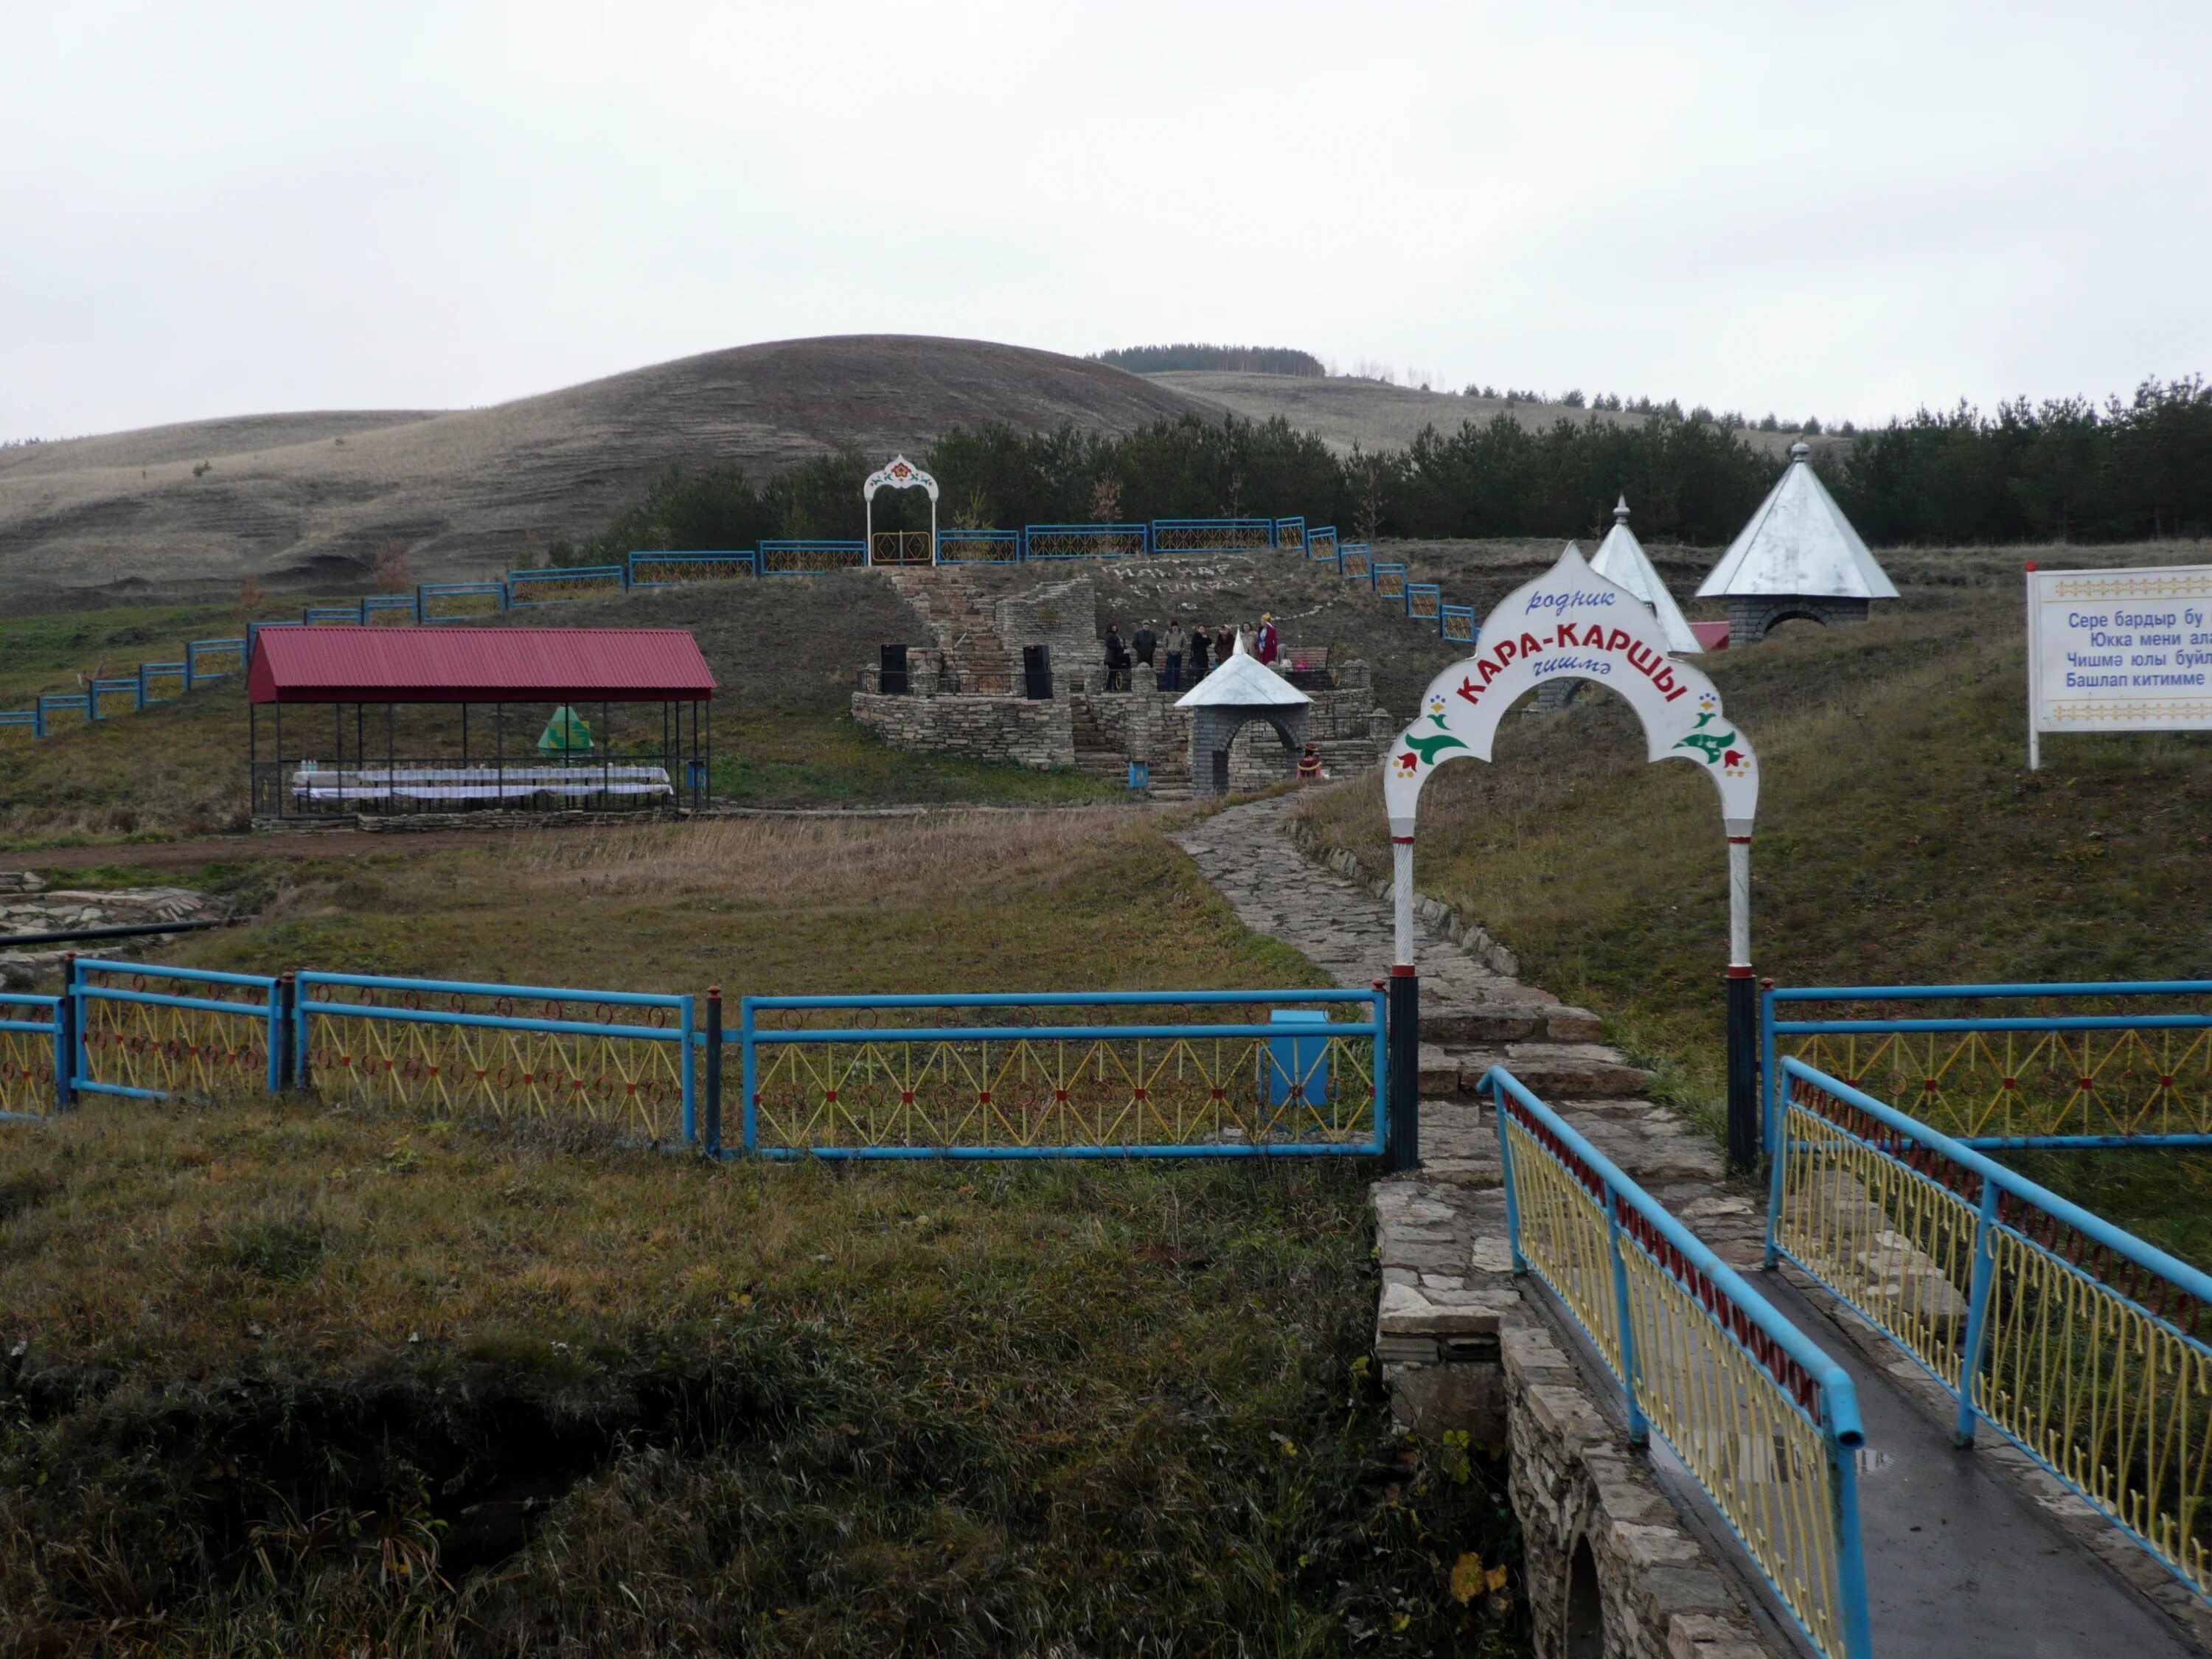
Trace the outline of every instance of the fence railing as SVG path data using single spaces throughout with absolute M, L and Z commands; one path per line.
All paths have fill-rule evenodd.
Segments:
M 1310 560 L 1335 562 L 1339 557 L 1338 532 L 1333 526 L 1311 528 L 1306 534 L 1305 547 L 1306 556 Z
M 1030 561 L 1071 558 L 1113 558 L 1141 556 L 1151 550 L 1149 526 L 1143 524 L 1058 524 L 1025 526 L 1023 531 L 1024 557 Z
M 89 719 L 95 721 L 114 717 L 117 713 L 137 712 L 141 708 L 140 683 L 134 674 L 131 678 L 97 678 L 89 682 L 88 689 L 88 712 Z
M 417 601 L 414 592 L 386 593 L 365 596 L 361 599 L 359 621 L 362 626 L 412 625 L 416 620 Z
M 1386 1134 L 1383 997 L 1375 991 L 1271 991 L 744 998 L 739 1028 L 743 1150 L 772 1156 L 847 1158 L 1192 1158 L 1379 1154 Z M 1331 1019 L 1333 1009 L 1357 1012 L 1354 1020 Z M 720 1122 L 710 1130 L 709 1149 L 720 1146 Z M 1197 1015 L 1250 1014 L 1209 1023 Z
M 464 1116 L 598 1128 L 665 1145 L 693 1143 L 696 1128 L 694 1003 L 686 996 L 453 981 L 307 971 L 297 974 L 293 1013 L 296 1081 L 366 1104 Z
M 1761 997 L 1766 1124 L 1771 1133 L 1778 1109 L 1777 1060 L 1792 1057 L 1888 1100 L 1907 1103 L 1914 1118 L 1977 1149 L 2212 1146 L 2212 981 L 2080 983 L 1769 988 Z M 1877 1004 L 1873 1018 L 1810 1018 L 1786 1017 L 1799 1004 Z
M 1681 1224 L 1503 1067 L 1492 1066 L 1482 1081 L 1496 1108 L 1514 1271 L 1534 1270 L 1565 1306 L 1622 1386 L 1632 1442 L 1655 1428 L 1702 1486 L 1780 1600 L 1821 1654 L 1861 1659 L 1871 1653 L 1867 1589 L 1856 1487 L 1855 1452 L 1864 1437 L 1850 1376 Z
M 1275 521 L 1266 518 L 1219 518 L 1216 519 L 1169 519 L 1151 520 L 1150 551 L 1166 553 L 1267 550 L 1275 543 Z
M 0 1120 L 40 1119 L 69 1104 L 70 1049 L 67 1020 L 71 1004 L 64 997 L 0 992 Z
M 276 1091 L 283 1086 L 280 993 L 276 977 L 81 957 L 72 962 L 67 992 L 74 1009 L 70 1090 L 153 1099 L 177 1092 L 210 1093 L 249 1085 Z
M 2212 1601 L 2212 1563 L 2207 1563 L 2207 1469 L 2212 1469 L 2212 1350 L 2204 1339 L 2212 1305 L 2212 1279 L 1888 1104 L 1793 1057 L 1780 1061 L 1784 1100 L 1768 1217 L 1768 1257 L 1785 1256 L 1895 1340 L 1958 1400 L 1955 1438 L 1969 1443 L 1979 1422 L 1988 1422 L 2131 1535 L 2198 1595 Z
M 1274 544 L 1279 550 L 1304 554 L 1306 547 L 1306 526 L 1303 515 L 1274 520 Z
M 1375 561 L 1371 564 L 1374 590 L 1380 597 L 1403 599 L 1406 592 L 1407 568 L 1403 562 Z
M 507 587 L 504 580 L 423 584 L 416 592 L 417 623 L 428 624 L 499 614 L 507 609 Z
M 187 645 L 185 656 L 187 690 L 195 689 L 199 682 L 243 672 L 246 666 L 246 640 L 241 637 L 234 639 L 215 639 L 191 641 Z
M 1479 620 L 1474 607 L 1447 605 L 1439 605 L 1439 636 L 1445 640 L 1472 644 L 1476 641 L 1479 633 Z
M 1340 574 L 1348 579 L 1372 581 L 1372 561 L 1370 549 L 1365 544 L 1346 544 L 1340 550 L 1338 561 Z
M 1442 606 L 1441 586 L 1436 584 L 1407 582 L 1403 586 L 1407 616 L 1410 620 L 1435 621 L 1439 620 Z
M 677 585 L 708 580 L 733 580 L 757 574 L 757 554 L 750 550 L 665 552 L 635 550 L 627 555 L 627 581 L 631 589 Z
M 510 573 L 506 579 L 506 606 L 511 610 L 626 592 L 628 574 L 626 565 L 564 567 Z
M 762 541 L 759 547 L 759 574 L 763 575 L 807 574 L 865 567 L 866 561 L 866 544 L 863 540 L 783 539 Z
M 1010 530 L 957 529 L 939 531 L 937 539 L 937 562 L 950 565 L 1019 562 L 1023 556 L 1022 533 Z
M 191 682 L 185 661 L 141 663 L 137 672 L 138 688 L 138 706 L 143 708 L 154 703 L 172 700 L 191 690 Z
M 340 605 L 309 605 L 303 608 L 301 622 L 301 626 L 331 626 L 360 625 L 362 621 L 361 606 L 356 603 Z

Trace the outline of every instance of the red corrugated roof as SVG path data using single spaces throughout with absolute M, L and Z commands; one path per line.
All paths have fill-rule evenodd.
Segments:
M 1731 625 L 1728 621 L 1717 622 L 1696 622 L 1690 624 L 1704 651 L 1710 653 L 1726 650 L 1729 645 Z
M 362 702 L 698 701 L 710 697 L 716 684 L 690 631 L 672 629 L 465 628 L 442 625 L 410 627 L 280 626 L 258 629 L 247 685 L 253 703 Z

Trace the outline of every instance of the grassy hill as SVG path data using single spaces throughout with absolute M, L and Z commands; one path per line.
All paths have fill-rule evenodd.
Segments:
M 323 412 L 228 418 L 0 451 L 0 586 L 12 611 L 41 591 L 125 584 L 168 592 L 185 583 L 234 592 L 244 574 L 357 583 L 379 544 L 405 540 L 419 576 L 471 575 L 513 565 L 559 538 L 593 533 L 635 500 L 649 477 L 671 464 L 742 464 L 759 476 L 846 444 L 872 453 L 916 449 L 952 425 L 1127 431 L 1162 416 L 1218 408 L 1101 363 L 992 343 L 903 336 L 854 336 L 772 343 L 708 353 L 477 410 Z
M 1626 427 L 1642 426 L 1649 417 L 1629 412 L 1602 412 L 1558 404 L 1462 396 L 1346 377 L 1322 378 L 1215 370 L 1181 370 L 1150 373 L 1148 380 L 1227 408 L 1255 422 L 1280 416 L 1293 426 L 1320 437 L 1340 454 L 1348 454 L 1355 446 L 1369 452 L 1406 447 L 1427 426 L 1449 434 L 1469 420 L 1482 424 L 1504 413 L 1530 429 L 1544 429 L 1564 419 L 1578 425 L 1601 419 Z M 1751 429 L 1740 434 L 1753 446 L 1780 456 L 1799 438 L 1795 434 Z

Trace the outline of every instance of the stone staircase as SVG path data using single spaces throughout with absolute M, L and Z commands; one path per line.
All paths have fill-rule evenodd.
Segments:
M 991 601 L 976 591 L 963 570 L 940 567 L 930 568 L 884 568 L 880 572 L 928 626 L 946 669 L 945 690 L 971 694 L 1009 695 L 1021 689 L 1021 667 L 1018 653 L 1010 650 L 998 631 Z

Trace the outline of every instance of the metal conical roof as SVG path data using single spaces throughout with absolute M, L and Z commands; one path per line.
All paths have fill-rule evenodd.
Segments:
M 1232 654 L 1177 702 L 1177 708 L 1219 707 L 1290 706 L 1308 704 L 1311 699 L 1247 653 L 1241 629 L 1236 637 Z
M 1671 653 L 1680 654 L 1701 653 L 1702 646 L 1626 522 L 1631 512 L 1623 495 L 1613 511 L 1615 523 L 1589 562 L 1590 568 L 1642 601 L 1654 614 Z
M 1804 595 L 1894 599 L 1899 593 L 1808 464 L 1809 445 L 1792 445 L 1792 463 L 1698 590 L 1698 597 Z

